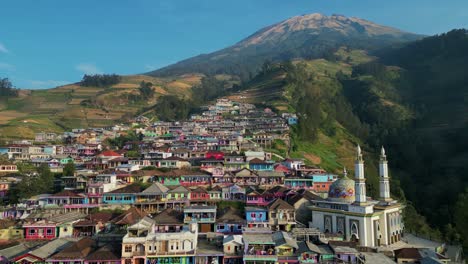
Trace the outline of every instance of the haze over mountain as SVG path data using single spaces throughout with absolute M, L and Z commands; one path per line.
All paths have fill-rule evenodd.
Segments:
M 262 29 L 234 45 L 212 53 L 199 55 L 148 73 L 153 76 L 166 76 L 197 72 L 207 74 L 226 73 L 240 75 L 244 77 L 246 69 L 254 72 L 265 60 L 276 61 L 281 61 L 299 58 L 315 58 L 322 57 L 343 45 L 353 48 L 371 50 L 398 43 L 420 39 L 421 35 L 406 32 L 393 28 L 376 24 L 363 19 L 338 15 L 325 16 L 317 13 L 297 16 Z

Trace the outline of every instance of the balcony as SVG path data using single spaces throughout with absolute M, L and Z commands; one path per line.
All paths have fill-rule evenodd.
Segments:
M 278 255 L 277 258 L 278 256 L 278 260 L 287 261 L 298 261 L 298 256 L 290 255 L 292 256 L 284 256 Z
M 149 256 L 183 256 L 194 255 L 195 253 L 195 251 L 193 250 L 189 251 L 185 251 L 169 252 L 166 251 L 162 252 L 147 252 L 146 255 Z
M 103 193 L 87 193 L 87 196 L 90 197 L 102 197 L 103 195 Z
M 275 255 L 261 254 L 248 255 L 250 254 L 244 254 L 244 261 L 252 260 L 255 261 L 277 261 L 278 259 L 279 258 Z M 297 261 L 297 258 L 296 259 Z
M 145 256 L 145 251 L 133 251 L 132 254 L 132 256 Z
M 194 221 L 198 223 L 213 223 L 215 222 L 215 218 L 213 217 L 203 217 L 199 218 L 191 217 L 185 217 L 184 220 L 185 223 Z

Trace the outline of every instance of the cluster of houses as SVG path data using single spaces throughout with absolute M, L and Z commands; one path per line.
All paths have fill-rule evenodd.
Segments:
M 258 110 L 253 105 L 236 103 L 226 99 L 220 99 L 200 115 L 194 116 L 187 122 L 150 122 L 148 118 L 138 116 L 134 121 L 139 124 L 132 129 L 124 125 L 95 129 L 76 129 L 58 136 L 52 133 L 38 133 L 35 142 L 25 141 L 13 142 L 0 148 L 0 195 L 6 205 L 1 208 L 0 225 L 0 263 L 102 264 L 186 264 L 369 263 L 407 263 L 431 259 L 440 263 L 448 263 L 449 258 L 433 250 L 418 250 L 419 258 L 409 259 L 410 249 L 401 246 L 403 225 L 401 218 L 402 205 L 390 198 L 385 154 L 383 150 L 381 160 L 381 200 L 375 201 L 366 196 L 362 156 L 358 146 L 355 180 L 349 179 L 345 170 L 342 177 L 319 168 L 308 166 L 300 159 L 291 159 L 266 151 L 276 140 L 286 141 L 289 126 L 298 122 L 294 114 L 278 116 L 268 109 Z M 23 199 L 17 204 L 8 203 L 8 195 L 21 178 L 18 173 L 20 163 L 25 162 L 38 166 L 47 165 L 53 172 L 62 174 L 55 182 L 57 191 Z M 106 147 L 106 140 L 131 134 L 136 134 L 139 140 L 128 140 L 118 149 Z M 77 168 L 73 175 L 63 175 L 63 169 L 70 162 Z

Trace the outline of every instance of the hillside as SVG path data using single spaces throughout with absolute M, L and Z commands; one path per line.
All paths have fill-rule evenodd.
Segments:
M 285 112 L 297 112 L 299 116 L 304 113 L 313 116 L 313 120 L 302 120 L 302 125 L 293 128 L 291 135 L 292 141 L 292 147 L 289 156 L 295 158 L 303 158 L 309 165 L 316 165 L 339 174 L 345 166 L 351 172 L 353 167 L 355 147 L 358 143 L 366 147 L 367 152 L 368 166 L 366 167 L 371 195 L 377 195 L 377 162 L 375 154 L 377 149 L 367 141 L 370 133 L 368 124 L 362 123 L 354 108 L 353 102 L 344 84 L 344 79 L 352 79 L 353 72 L 360 65 L 373 62 L 378 58 L 369 55 L 364 50 L 353 50 L 343 47 L 333 54 L 333 59 L 296 60 L 291 63 L 280 63 L 270 65 L 267 70 L 261 72 L 250 81 L 246 83 L 239 92 L 227 96 L 232 99 L 267 106 L 280 113 Z M 374 86 L 364 89 L 369 93 L 375 95 L 378 100 L 376 104 L 376 109 L 380 107 L 391 113 L 405 113 L 406 120 L 410 120 L 412 116 L 411 110 L 392 94 L 394 86 L 387 83 L 388 87 L 383 86 L 378 89 Z M 274 145 L 272 151 L 284 156 L 288 155 L 287 142 L 277 141 Z M 386 67 L 385 71 L 389 74 L 389 79 L 396 78 L 400 73 L 400 69 L 393 67 Z M 378 85 L 385 83 L 369 76 L 366 81 Z M 300 98 L 306 98 L 302 104 Z
M 421 36 L 396 29 L 376 24 L 366 20 L 338 15 L 327 16 L 320 14 L 306 14 L 308 15 L 297 16 L 259 30 L 250 36 L 234 45 L 209 54 L 203 54 L 146 74 L 153 76 L 169 76 L 197 72 L 207 74 L 225 73 L 238 75 L 244 80 L 248 78 L 250 73 L 258 70 L 265 60 L 275 62 L 303 58 L 307 59 L 323 57 L 332 53 L 341 46 L 347 46 L 354 49 L 374 50 L 381 47 L 421 38 Z
M 78 83 L 45 90 L 21 90 L 19 97 L 0 100 L 0 132 L 1 138 L 33 138 L 35 132 L 44 131 L 60 132 L 66 129 L 82 127 L 97 127 L 110 125 L 133 116 L 145 107 L 155 104 L 158 98 L 163 95 L 172 94 L 187 98 L 191 97 L 191 87 L 199 83 L 202 75 L 184 75 L 174 78 L 158 78 L 141 75 L 123 76 L 119 83 L 108 87 L 83 87 Z M 137 100 L 131 95 L 139 95 L 138 87 L 142 81 L 153 83 L 154 97 L 147 100 Z

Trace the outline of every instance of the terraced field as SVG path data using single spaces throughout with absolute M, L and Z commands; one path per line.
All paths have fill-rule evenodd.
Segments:
M 35 132 L 43 131 L 60 132 L 66 129 L 81 127 L 91 127 L 108 126 L 135 114 L 144 107 L 154 104 L 161 95 L 174 94 L 183 97 L 191 97 L 191 86 L 198 84 L 203 76 L 195 75 L 185 75 L 174 78 L 158 78 L 141 75 L 123 76 L 120 83 L 107 88 L 95 87 L 83 87 L 78 84 L 72 84 L 44 90 L 21 91 L 20 96 L 16 98 L 0 101 L 0 139 L 33 138 Z M 143 102 L 133 102 L 130 95 L 139 95 L 138 87 L 141 81 L 153 83 L 155 97 Z

